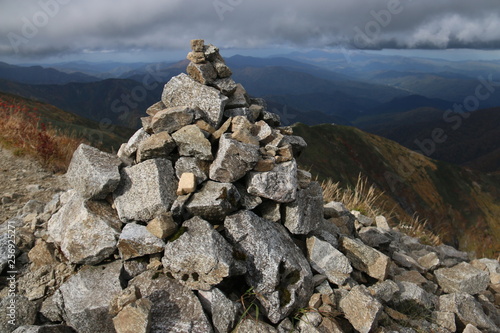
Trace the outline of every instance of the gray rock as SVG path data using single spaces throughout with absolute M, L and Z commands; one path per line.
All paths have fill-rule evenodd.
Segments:
M 439 301 L 439 311 L 455 313 L 459 321 L 464 325 L 471 324 L 481 329 L 488 329 L 494 332 L 500 332 L 498 328 L 492 320 L 486 316 L 480 304 L 476 301 L 474 297 L 468 294 L 459 292 L 461 293 L 454 293 L 440 296 Z
M 340 202 L 331 201 L 324 205 L 324 217 L 328 219 L 331 218 L 336 218 L 350 214 L 350 211 L 346 208 L 344 204 Z
M 146 111 L 146 113 L 151 116 L 153 116 L 158 112 L 166 108 L 167 107 L 163 104 L 164 103 L 160 101 L 150 106 Z
M 176 147 L 176 143 L 166 131 L 151 135 L 150 137 L 141 142 L 138 149 L 136 158 L 138 162 L 142 162 L 149 159 L 160 158 L 168 158 L 170 154 Z
M 62 294 L 59 289 L 54 292 L 54 294 L 46 298 L 42 303 L 39 313 L 42 318 L 46 319 L 51 322 L 63 322 L 63 310 L 64 306 L 63 302 L 64 302 Z
M 162 96 L 162 101 L 167 107 L 186 106 L 193 108 L 198 108 L 204 111 L 208 117 L 205 120 L 217 128 L 222 119 L 224 108 L 228 100 L 228 98 L 220 93 L 217 89 L 203 85 L 190 78 L 188 75 L 183 73 L 172 78 L 165 86 Z
M 298 190 L 297 193 L 296 200 L 285 205 L 285 211 L 284 226 L 293 234 L 307 235 L 312 231 L 317 229 L 323 220 L 323 194 L 321 186 L 318 182 L 311 182 L 307 188 Z
M 238 208 L 240 199 L 240 195 L 235 186 L 230 183 L 220 183 L 211 181 L 207 181 L 199 191 L 193 194 L 191 199 L 185 207 L 187 212 L 195 216 L 199 216 L 210 221 L 223 221 L 225 217 Z
M 98 266 L 85 266 L 75 275 L 71 276 L 60 288 L 63 297 L 64 311 L 63 316 L 67 324 L 81 333 L 93 333 L 97 332 L 104 333 L 115 333 L 111 315 L 107 312 L 111 299 L 122 290 L 120 284 L 120 274 L 122 267 L 122 263 L 118 261 L 106 265 Z
M 451 246 L 445 245 L 444 244 L 437 247 L 436 248 L 438 251 L 439 256 L 440 254 L 440 259 L 443 261 L 447 259 L 457 259 L 461 261 L 468 261 L 468 254 L 465 252 L 459 251 Z
M 279 164 L 274 167 L 273 170 L 266 172 L 249 172 L 247 180 L 247 189 L 248 193 L 273 200 L 282 203 L 286 203 L 294 201 L 297 195 L 297 165 L 294 159 L 292 161 Z
M 19 327 L 13 331 L 11 332 L 14 333 L 70 333 L 74 332 L 72 329 L 67 326 L 63 325 L 46 325 L 42 326 L 30 325 L 26 325 L 28 326 L 23 326 Z
M 128 223 L 123 229 L 120 235 L 117 246 L 121 257 L 124 260 L 139 257 L 150 254 L 159 253 L 163 251 L 165 244 L 161 239 L 155 236 L 150 232 L 148 231 L 147 227 L 133 223 Z
M 183 173 L 193 173 L 196 177 L 198 184 L 202 183 L 208 179 L 208 174 L 210 165 L 208 161 L 204 161 L 193 157 L 180 157 L 175 164 L 175 168 L 176 176 L 180 179 Z
M 407 255 L 401 252 L 400 252 L 395 251 L 392 255 L 392 259 L 395 263 L 401 267 L 403 267 L 421 272 L 425 271 L 425 268 L 420 265 L 417 261 L 410 256 Z
M 119 183 L 120 179 L 119 166 L 121 162 L 117 156 L 103 152 L 96 148 L 81 143 L 74 153 L 66 175 L 67 180 L 70 186 L 77 190 L 84 198 L 95 199 L 104 199 L 107 195 L 115 190 Z
M 20 295 L 16 292 L 15 296 L 9 297 L 3 297 L 0 301 L 0 306 L 2 310 L 0 313 L 0 332 L 11 332 L 17 328 L 22 326 L 35 324 L 36 319 L 39 306 L 38 303 L 30 301 L 24 296 Z
M 463 333 L 482 333 L 479 329 L 474 326 L 475 325 L 468 324 L 463 331 Z
M 405 314 L 414 316 L 419 315 L 430 315 L 431 311 L 432 311 L 434 306 L 433 297 L 424 290 L 417 285 L 413 283 L 407 282 L 398 282 L 399 291 L 393 299 L 394 308 L 399 311 Z
M 334 224 L 327 220 L 322 219 L 319 224 L 318 228 L 312 231 L 308 236 L 314 236 L 320 239 L 320 240 L 328 242 L 331 245 L 336 248 L 338 248 L 338 236 L 340 232 L 339 228 Z
M 438 282 L 440 287 L 447 293 L 460 292 L 464 292 L 473 295 L 477 294 L 483 291 L 488 287 L 489 281 L 489 277 L 488 273 L 480 270 L 467 263 L 463 262 L 451 268 L 442 268 L 435 271 L 434 273 Z
M 241 303 L 232 301 L 220 290 L 214 287 L 211 291 L 199 291 L 198 294 L 203 307 L 212 317 L 212 322 L 216 333 L 217 332 L 232 332 L 238 322 L 243 311 Z
M 258 320 L 251 318 L 244 318 L 242 321 L 236 328 L 233 332 L 236 333 L 248 333 L 252 332 L 267 333 L 277 333 L 278 331 L 272 326 L 259 320 Z
M 451 332 L 456 332 L 455 314 L 450 312 L 436 311 L 435 310 L 432 314 L 432 321 L 441 327 L 446 329 Z
M 175 106 L 168 108 L 164 109 L 156 113 L 152 119 L 151 123 L 151 127 L 154 133 L 159 133 L 164 131 L 170 134 L 180 129 L 185 126 L 190 125 L 193 121 L 195 112 L 192 108 L 184 106 Z
M 193 333 L 204 332 L 208 333 L 213 332 L 212 327 L 203 310 L 199 301 L 193 292 L 176 281 L 165 276 L 152 271 L 147 271 L 130 281 L 129 286 L 134 286 L 138 288 L 143 298 L 146 298 L 152 302 L 151 313 L 151 324 L 150 333 L 177 332 L 188 332 Z
M 270 200 L 267 200 L 258 206 L 257 213 L 258 215 L 267 220 L 273 222 L 281 222 L 281 204 Z
M 102 261 L 111 255 L 116 249 L 117 239 L 120 232 L 121 223 L 113 209 L 107 203 L 98 201 L 85 201 L 78 193 L 73 193 L 71 199 L 55 214 L 51 218 L 48 222 L 48 233 L 51 238 L 52 242 L 56 243 L 68 260 L 73 263 L 80 264 L 94 265 Z
M 250 103 L 249 102 L 249 98 L 246 92 L 246 91 L 242 85 L 238 83 L 236 88 L 232 95 L 229 98 L 226 105 L 225 105 L 227 109 L 241 108 L 245 108 L 249 107 Z
M 340 309 L 344 314 L 354 328 L 361 333 L 369 333 L 377 327 L 379 318 L 382 313 L 383 306 L 376 299 L 372 297 L 364 286 L 355 286 L 347 295 L 340 300 L 339 305 Z
M 387 219 L 383 216 L 376 216 L 375 221 L 377 228 L 378 228 L 382 231 L 390 231 L 391 229 L 391 228 L 388 223 Z
M 307 245 L 308 259 L 313 269 L 320 274 L 327 276 L 329 282 L 342 286 L 349 277 L 352 270 L 352 268 L 347 257 L 330 244 L 315 237 L 309 237 L 307 240 Z
M 391 280 L 387 280 L 383 281 L 379 281 L 374 285 L 368 288 L 369 292 L 376 298 L 383 302 L 387 303 L 391 301 L 394 297 L 400 290 L 400 289 L 397 283 Z
M 132 332 L 137 333 L 149 333 L 151 328 L 151 320 L 152 322 L 151 314 L 152 302 L 146 298 L 142 298 L 127 305 L 119 312 L 117 316 L 113 318 L 113 322 L 116 332 L 117 333 L 128 333 Z
M 233 94 L 237 87 L 237 85 L 234 80 L 229 77 L 224 77 L 226 78 L 216 79 L 216 80 L 212 82 L 212 85 L 219 90 L 223 94 L 227 96 Z
M 360 224 L 365 227 L 370 227 L 372 224 L 373 226 L 374 221 L 373 219 L 366 216 L 362 214 L 358 211 L 351 211 L 351 212 L 355 217 Z
M 240 195 L 240 202 L 243 207 L 248 210 L 252 210 L 259 206 L 264 201 L 258 196 L 252 195 L 248 193 L 246 187 L 238 182 L 234 184 L 238 191 Z
M 200 63 L 196 64 L 196 63 L 191 62 L 187 67 L 186 71 L 189 76 L 196 81 L 204 85 L 208 85 L 212 84 L 217 77 L 217 73 L 214 67 L 210 62 Z
M 236 214 L 227 217 L 224 224 L 229 241 L 234 245 L 236 250 L 246 256 L 246 263 L 248 272 L 245 276 L 248 284 L 253 287 L 268 317 L 273 323 L 277 323 L 295 310 L 306 305 L 313 291 L 312 275 L 308 261 L 292 240 L 284 227 L 280 225 L 261 218 L 249 211 L 241 211 Z
M 302 137 L 298 136 L 291 135 L 287 135 L 283 138 L 282 145 L 290 144 L 292 148 L 293 154 L 295 157 L 299 157 L 303 150 L 307 148 L 307 144 L 305 140 Z
M 349 259 L 353 267 L 368 274 L 368 275 L 381 281 L 385 280 L 388 274 L 390 263 L 390 259 L 382 253 L 366 245 L 358 240 L 342 237 L 341 240 L 341 246 L 344 253 Z
M 114 193 L 114 201 L 120 219 L 125 222 L 134 221 L 148 221 L 161 214 L 167 212 L 170 208 L 176 197 L 177 181 L 175 177 L 171 161 L 164 159 L 152 159 L 136 165 L 122 169 L 121 174 L 121 180 L 120 184 Z
M 191 289 L 202 290 L 209 290 L 214 286 L 220 283 L 224 278 L 235 274 L 237 275 L 244 272 L 242 264 L 235 261 L 232 248 L 227 242 L 213 227 L 210 223 L 198 217 L 193 218 L 184 222 L 182 227 L 184 231 L 176 240 L 171 241 L 166 244 L 164 256 L 162 260 L 165 272 L 172 275 L 177 280 Z
M 438 255 L 434 252 L 429 252 L 428 254 L 421 256 L 417 258 L 417 262 L 423 267 L 428 270 L 433 270 L 437 268 L 440 264 L 440 261 Z
M 232 75 L 232 71 L 230 69 L 224 62 L 222 59 L 222 58 L 218 59 L 215 59 L 212 63 L 216 71 L 219 78 L 228 78 Z
M 172 136 L 179 148 L 179 154 L 182 156 L 195 157 L 202 160 L 213 161 L 212 149 L 210 141 L 206 138 L 202 131 L 195 125 L 188 125 L 173 133 Z
M 386 246 L 390 244 L 392 240 L 387 233 L 384 232 L 380 229 L 376 227 L 365 227 L 360 229 L 358 233 L 360 239 L 366 244 L 372 247 L 376 248 L 380 248 Z
M 245 176 L 248 171 L 252 170 L 259 159 L 259 155 L 258 146 L 242 143 L 231 138 L 231 134 L 225 134 L 220 138 L 219 147 L 216 157 L 211 166 L 209 175 L 211 180 L 227 183 L 231 183 Z
M 265 110 L 261 112 L 262 120 L 264 121 L 272 127 L 276 127 L 280 126 L 281 122 L 279 115 L 275 113 L 266 111 Z
M 141 142 L 146 139 L 150 136 L 143 128 L 140 128 L 140 129 L 136 131 L 132 137 L 129 140 L 125 146 L 122 145 L 122 146 L 118 152 L 117 155 L 120 159 L 125 159 L 132 157 L 137 151 Z

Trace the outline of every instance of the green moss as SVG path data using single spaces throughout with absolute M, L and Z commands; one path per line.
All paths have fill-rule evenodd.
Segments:
M 173 242 L 183 235 L 188 229 L 185 227 L 180 227 L 176 233 L 169 238 L 168 239 L 169 242 Z

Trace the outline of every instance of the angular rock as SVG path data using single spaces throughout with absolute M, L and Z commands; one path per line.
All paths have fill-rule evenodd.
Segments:
M 121 223 L 115 213 L 110 206 L 103 202 L 93 201 L 86 201 L 74 191 L 70 199 L 48 222 L 48 233 L 51 238 L 52 242 L 56 243 L 68 260 L 73 263 L 80 264 L 94 265 L 102 261 L 111 255 L 116 249 L 117 240 L 120 232 Z
M 213 65 L 209 62 L 201 63 L 197 63 L 191 62 L 187 67 L 186 71 L 189 76 L 196 81 L 204 85 L 208 85 L 212 84 L 217 77 L 217 73 Z
M 165 272 L 172 275 L 177 280 L 191 289 L 202 290 L 209 290 L 214 286 L 220 283 L 225 277 L 244 272 L 240 270 L 244 267 L 233 259 L 233 250 L 229 243 L 215 230 L 211 224 L 198 217 L 193 218 L 184 222 L 182 227 L 184 231 L 176 240 L 171 241 L 166 244 L 164 256 L 162 260 Z
M 245 277 L 248 284 L 253 287 L 268 317 L 273 323 L 277 323 L 298 308 L 302 307 L 308 302 L 313 290 L 312 275 L 309 264 L 298 247 L 292 241 L 285 228 L 278 224 L 262 219 L 252 212 L 248 211 L 241 211 L 236 214 L 227 217 L 224 224 L 228 238 L 238 252 L 243 253 L 246 257 L 247 273 Z
M 198 294 L 203 307 L 212 317 L 212 322 L 216 332 L 232 332 L 238 322 L 240 317 L 241 317 L 242 307 L 240 303 L 231 301 L 223 292 L 216 288 L 209 291 L 199 291 Z
M 108 153 L 103 152 L 96 148 L 81 143 L 74 153 L 66 175 L 69 184 L 81 194 L 81 196 L 87 199 L 104 199 L 107 195 L 115 190 L 118 185 L 120 180 L 119 167 L 121 163 L 120 159 L 116 156 Z
M 151 314 L 152 302 L 146 298 L 142 298 L 126 306 L 117 316 L 113 318 L 113 322 L 116 333 L 149 333 L 151 328 Z
M 194 39 L 190 41 L 191 47 L 191 49 L 195 52 L 203 52 L 204 48 L 204 40 L 202 39 Z
M 216 127 L 220 124 L 225 106 L 228 100 L 228 98 L 220 93 L 217 89 L 203 85 L 190 78 L 188 75 L 183 73 L 172 78 L 165 86 L 162 96 L 162 101 L 167 107 L 186 106 L 193 108 L 199 108 L 205 112 L 207 116 L 206 120 L 212 125 Z
M 170 332 L 213 332 L 211 325 L 205 314 L 199 301 L 192 291 L 178 283 L 178 282 L 163 275 L 152 271 L 146 271 L 129 282 L 129 286 L 134 286 L 138 288 L 142 297 L 152 301 L 151 314 L 151 333 Z
M 241 84 L 237 84 L 237 86 L 235 90 L 231 96 L 229 98 L 226 105 L 225 105 L 227 109 L 241 108 L 245 108 L 249 107 L 249 99 L 245 89 L 244 88 Z
M 203 185 L 202 189 L 193 194 L 192 198 L 186 206 L 186 211 L 195 216 L 199 216 L 210 221 L 222 221 L 225 217 L 238 208 L 240 199 L 240 195 L 235 186 L 230 183 L 221 183 L 209 181 Z
M 451 332 L 456 332 L 455 315 L 454 313 L 448 312 L 438 311 L 434 311 L 432 314 L 432 321 L 434 322 L 441 327 L 442 327 L 446 329 Z
M 338 248 L 338 236 L 340 232 L 339 228 L 334 224 L 327 220 L 322 219 L 319 224 L 318 228 L 309 233 L 309 236 L 314 236 L 320 239 L 320 240 L 328 242 L 331 245 L 336 248 Z
M 174 234 L 178 227 L 177 226 L 172 217 L 172 212 L 167 212 L 169 213 L 159 215 L 149 222 L 147 226 L 147 230 L 155 236 L 161 239 L 164 239 Z
M 282 145 L 290 144 L 292 146 L 293 156 L 295 157 L 299 157 L 302 151 L 307 148 L 307 144 L 303 138 L 299 136 L 290 135 L 286 135 L 283 139 Z
M 375 248 L 380 248 L 386 246 L 390 244 L 392 240 L 386 233 L 382 232 L 379 228 L 373 227 L 365 227 L 360 229 L 358 233 L 359 237 L 365 244 Z
M 372 297 L 364 286 L 355 286 L 347 295 L 340 300 L 339 305 L 340 309 L 344 314 L 354 328 L 361 333 L 368 333 L 377 328 L 379 316 L 381 315 L 383 307 L 377 300 Z
M 267 220 L 273 222 L 281 222 L 281 204 L 270 200 L 267 200 L 258 206 L 257 213 L 258 215 Z
M 339 286 L 342 286 L 350 276 L 352 268 L 347 257 L 330 244 L 315 237 L 309 237 L 307 240 L 307 245 L 308 259 L 311 264 L 311 267 L 317 272 L 326 276 L 330 282 Z
M 430 315 L 434 305 L 434 303 L 431 295 L 417 285 L 413 283 L 407 282 L 398 282 L 399 291 L 393 299 L 394 308 L 399 311 L 405 314 L 414 316 L 419 315 Z
M 167 131 L 152 135 L 140 143 L 137 153 L 137 161 L 142 162 L 148 159 L 161 158 L 168 158 L 170 154 L 176 147 L 176 143 L 169 134 Z
M 11 332 L 14 333 L 72 333 L 73 331 L 72 329 L 65 325 L 49 325 L 39 326 L 33 325 L 29 325 L 27 326 L 23 326 L 19 327 L 13 331 Z
M 191 124 L 194 118 L 194 114 L 195 112 L 192 108 L 184 106 L 176 106 L 161 110 L 154 115 L 151 122 L 151 127 L 154 133 L 160 133 L 164 131 L 170 134 L 182 128 L 183 127 Z
M 247 172 L 253 169 L 259 158 L 258 146 L 242 143 L 231 138 L 231 134 L 223 134 L 219 143 L 219 148 L 216 157 L 211 166 L 209 175 L 211 180 L 228 183 L 232 183 L 246 175 Z
M 13 297 L 7 297 L 7 295 L 0 300 L 0 305 L 3 310 L 0 313 L 0 332 L 12 332 L 17 328 L 22 326 L 35 324 L 36 319 L 39 306 L 37 303 L 29 301 L 26 297 L 16 293 Z
M 104 333 L 114 333 L 115 331 L 111 316 L 108 312 L 108 307 L 113 296 L 121 291 L 120 280 L 120 272 L 123 266 L 119 260 L 115 262 L 101 266 L 85 266 L 75 275 L 71 276 L 60 288 L 61 293 L 63 298 L 64 310 L 63 316 L 67 324 L 82 333 L 93 333 L 97 332 Z
M 141 142 L 146 139 L 150 136 L 144 129 L 141 128 L 135 132 L 133 136 L 129 139 L 126 145 L 121 147 L 117 154 L 117 155 L 120 159 L 124 159 L 132 157 L 136 153 Z
M 189 194 L 195 192 L 197 184 L 196 177 L 193 173 L 183 173 L 180 178 L 179 181 L 178 187 L 176 193 L 178 195 L 184 195 Z
M 42 239 L 37 239 L 35 247 L 32 248 L 28 254 L 30 261 L 35 267 L 39 267 L 47 265 L 51 265 L 58 264 L 54 256 L 54 249 L 53 245 L 49 244 Z
M 321 186 L 318 182 L 311 182 L 307 188 L 298 190 L 297 193 L 296 200 L 285 205 L 285 211 L 284 226 L 293 234 L 307 235 L 312 231 L 317 229 L 323 220 L 323 194 Z
M 203 51 L 208 61 L 212 62 L 218 59 L 222 59 L 222 58 L 219 53 L 219 48 L 217 47 L 212 44 L 208 44 L 203 46 Z
M 479 329 L 474 326 L 475 325 L 468 324 L 463 331 L 463 333 L 482 333 Z
M 163 104 L 164 103 L 160 101 L 150 106 L 146 111 L 146 113 L 151 116 L 153 116 L 158 112 L 166 108 L 167 107 Z
M 370 287 L 368 289 L 371 295 L 383 302 L 387 303 L 394 299 L 394 297 L 400 290 L 400 289 L 397 283 L 391 280 L 384 280 L 386 281 L 381 281 Z
M 161 239 L 155 236 L 144 226 L 133 223 L 128 223 L 123 229 L 117 245 L 120 255 L 123 260 L 139 257 L 150 254 L 159 253 L 163 251 L 165 244 Z
M 417 261 L 421 266 L 428 270 L 433 270 L 437 268 L 440 264 L 440 261 L 438 256 L 435 252 L 431 252 L 427 254 L 418 258 Z
M 297 165 L 294 159 L 292 161 L 279 164 L 275 166 L 273 170 L 266 172 L 249 172 L 247 180 L 247 189 L 248 193 L 273 200 L 282 203 L 287 203 L 295 200 L 297 195 Z
M 224 77 L 226 78 L 216 79 L 216 80 L 212 82 L 212 85 L 219 90 L 223 94 L 227 96 L 233 94 L 237 87 L 237 85 L 234 81 L 234 80 L 229 77 Z
M 210 165 L 208 161 L 203 161 L 193 157 L 180 157 L 175 164 L 175 170 L 177 178 L 181 178 L 182 174 L 187 173 L 193 173 L 196 178 L 197 184 L 201 184 L 208 179 L 208 174 Z
M 451 268 L 444 268 L 436 270 L 434 273 L 438 282 L 440 287 L 447 293 L 462 292 L 474 295 L 479 293 L 487 289 L 489 282 L 489 277 L 488 273 L 480 270 L 467 263 L 463 262 Z
M 260 197 L 249 194 L 245 186 L 239 183 L 234 184 L 238 191 L 240 195 L 240 202 L 243 207 L 248 210 L 252 210 L 259 206 L 263 201 Z
M 439 301 L 439 311 L 455 313 L 459 322 L 464 326 L 470 323 L 480 329 L 490 330 L 494 332 L 499 332 L 499 331 L 494 322 L 486 316 L 480 304 L 476 301 L 474 297 L 465 293 L 459 292 L 440 296 Z
M 179 148 L 179 152 L 181 156 L 195 157 L 202 160 L 213 161 L 212 148 L 210 142 L 205 136 L 201 130 L 195 125 L 188 125 L 173 133 L 172 136 Z
M 232 71 L 230 69 L 224 62 L 222 59 L 215 59 L 212 63 L 216 71 L 219 78 L 228 78 L 232 75 Z
M 390 263 L 390 259 L 382 253 L 366 245 L 358 240 L 352 239 L 345 237 L 341 237 L 341 244 L 342 250 L 349 260 L 350 260 L 353 267 L 368 274 L 368 275 L 381 281 L 385 280 L 388 274 Z
M 168 211 L 176 197 L 175 192 L 177 187 L 177 183 L 172 166 L 172 162 L 166 159 L 151 159 L 131 167 L 124 168 L 121 172 L 121 181 L 119 186 L 114 193 L 114 201 L 119 217 L 123 222 L 136 221 L 148 221 L 159 215 Z
M 377 228 L 381 229 L 383 231 L 390 231 L 391 229 L 391 228 L 388 223 L 387 219 L 383 216 L 376 216 L 375 221 Z
M 336 218 L 350 214 L 350 211 L 346 208 L 344 204 L 340 202 L 331 201 L 324 205 L 324 217 L 328 219 L 331 218 Z
M 186 58 L 192 62 L 196 64 L 201 64 L 206 62 L 206 60 L 205 56 L 203 52 L 198 52 L 192 51 L 194 52 L 189 52 Z
M 256 320 L 252 318 L 247 318 L 242 321 L 232 332 L 237 333 L 257 332 L 262 333 L 278 333 L 278 331 L 272 326 L 268 324 L 258 320 Z

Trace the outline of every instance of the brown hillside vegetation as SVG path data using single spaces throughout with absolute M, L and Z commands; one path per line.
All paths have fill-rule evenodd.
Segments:
M 303 167 L 307 168 L 321 180 L 331 179 L 332 182 L 339 182 L 343 188 L 355 187 L 360 172 L 383 194 L 380 199 L 385 202 L 384 209 L 391 211 L 401 219 L 411 219 L 415 213 L 423 220 L 427 220 L 429 228 L 433 231 L 439 233 L 444 241 L 466 251 L 476 251 L 477 255 L 495 257 L 500 253 L 500 191 L 500 178 L 496 175 L 486 174 L 469 170 L 447 163 L 430 159 L 405 148 L 394 142 L 351 127 L 331 125 L 308 126 L 300 124 L 294 126 L 294 132 L 306 140 L 308 147 L 298 159 Z

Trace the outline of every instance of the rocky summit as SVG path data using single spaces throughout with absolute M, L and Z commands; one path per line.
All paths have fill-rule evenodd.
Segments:
M 143 125 L 115 155 L 82 144 L 74 154 L 66 177 L 71 190 L 57 194 L 50 203 L 39 205 L 27 205 L 18 216 L 0 225 L 0 267 L 3 271 L 0 307 L 0 332 L 79 332 L 83 333 L 218 332 L 500 332 L 500 262 L 489 259 L 476 259 L 447 245 L 429 246 L 391 228 L 382 216 L 372 219 L 357 212 L 349 212 L 341 202 L 324 202 L 321 186 L 297 165 L 296 158 L 308 145 L 288 127 L 280 127 L 279 116 L 268 111 L 264 99 L 250 98 L 242 85 L 235 83 L 217 47 L 193 39 L 186 73 L 174 77 L 165 86 L 160 101 L 146 110 Z M 16 233 L 15 242 L 10 241 L 13 229 Z

